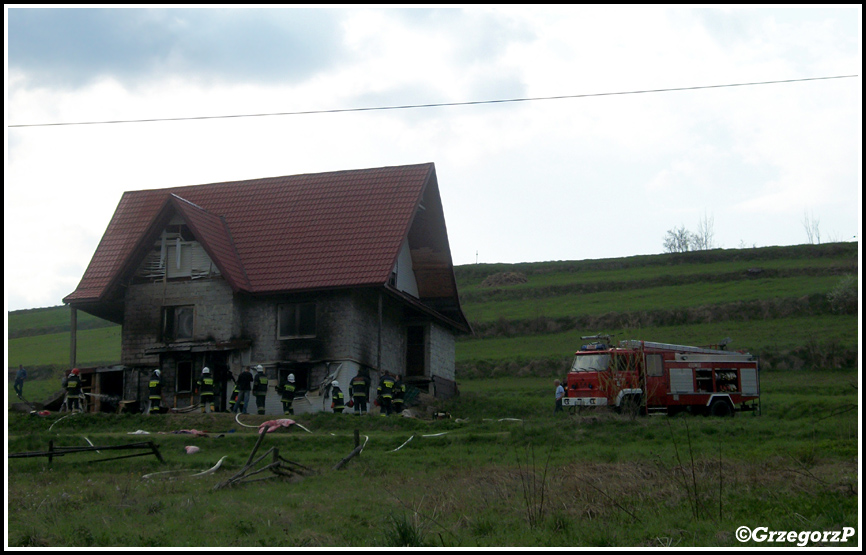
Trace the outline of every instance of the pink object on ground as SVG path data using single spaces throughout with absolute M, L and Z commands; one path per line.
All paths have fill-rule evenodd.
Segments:
M 296 423 L 290 419 L 278 419 L 264 422 L 259 425 L 259 434 L 264 433 L 269 433 L 274 431 L 282 427 L 289 427 Z

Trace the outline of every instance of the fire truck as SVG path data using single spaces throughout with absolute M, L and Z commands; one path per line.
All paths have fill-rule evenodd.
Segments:
M 760 415 L 760 384 L 757 358 L 746 352 L 730 351 L 723 348 L 699 347 L 635 340 L 621 340 L 617 346 L 610 345 L 610 336 L 597 335 L 581 337 L 594 341 L 582 346 L 576 353 L 566 380 L 566 395 L 563 399 L 563 407 L 612 407 L 618 410 L 644 414 L 674 414 L 685 411 L 690 413 L 725 417 L 740 411 L 753 411 Z

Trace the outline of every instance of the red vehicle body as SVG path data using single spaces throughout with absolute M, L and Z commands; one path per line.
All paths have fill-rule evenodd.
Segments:
M 616 348 L 601 341 L 584 345 L 577 351 L 566 381 L 566 396 L 563 400 L 563 407 L 591 407 L 604 406 L 637 410 L 644 414 L 659 413 L 674 414 L 681 411 L 718 416 L 731 416 L 737 411 L 759 411 L 760 386 L 757 358 L 748 353 L 718 349 L 633 340 L 624 340 Z M 593 336 L 582 339 L 610 339 L 606 336 Z

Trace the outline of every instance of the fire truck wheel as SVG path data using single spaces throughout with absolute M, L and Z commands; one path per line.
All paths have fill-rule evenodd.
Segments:
M 733 416 L 734 412 L 730 404 L 726 400 L 722 399 L 717 399 L 710 404 L 709 411 L 709 415 L 716 417 L 726 417 Z

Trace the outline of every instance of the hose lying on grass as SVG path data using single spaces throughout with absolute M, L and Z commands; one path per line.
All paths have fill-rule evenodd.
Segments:
M 204 471 L 191 475 L 193 477 L 202 476 L 212 474 L 220 467 L 222 463 L 228 456 L 223 456 L 216 464 L 216 465 Z M 142 479 L 148 479 L 154 476 L 164 474 L 186 472 L 190 470 L 182 469 L 180 470 L 171 470 L 158 472 L 147 474 L 142 476 Z

